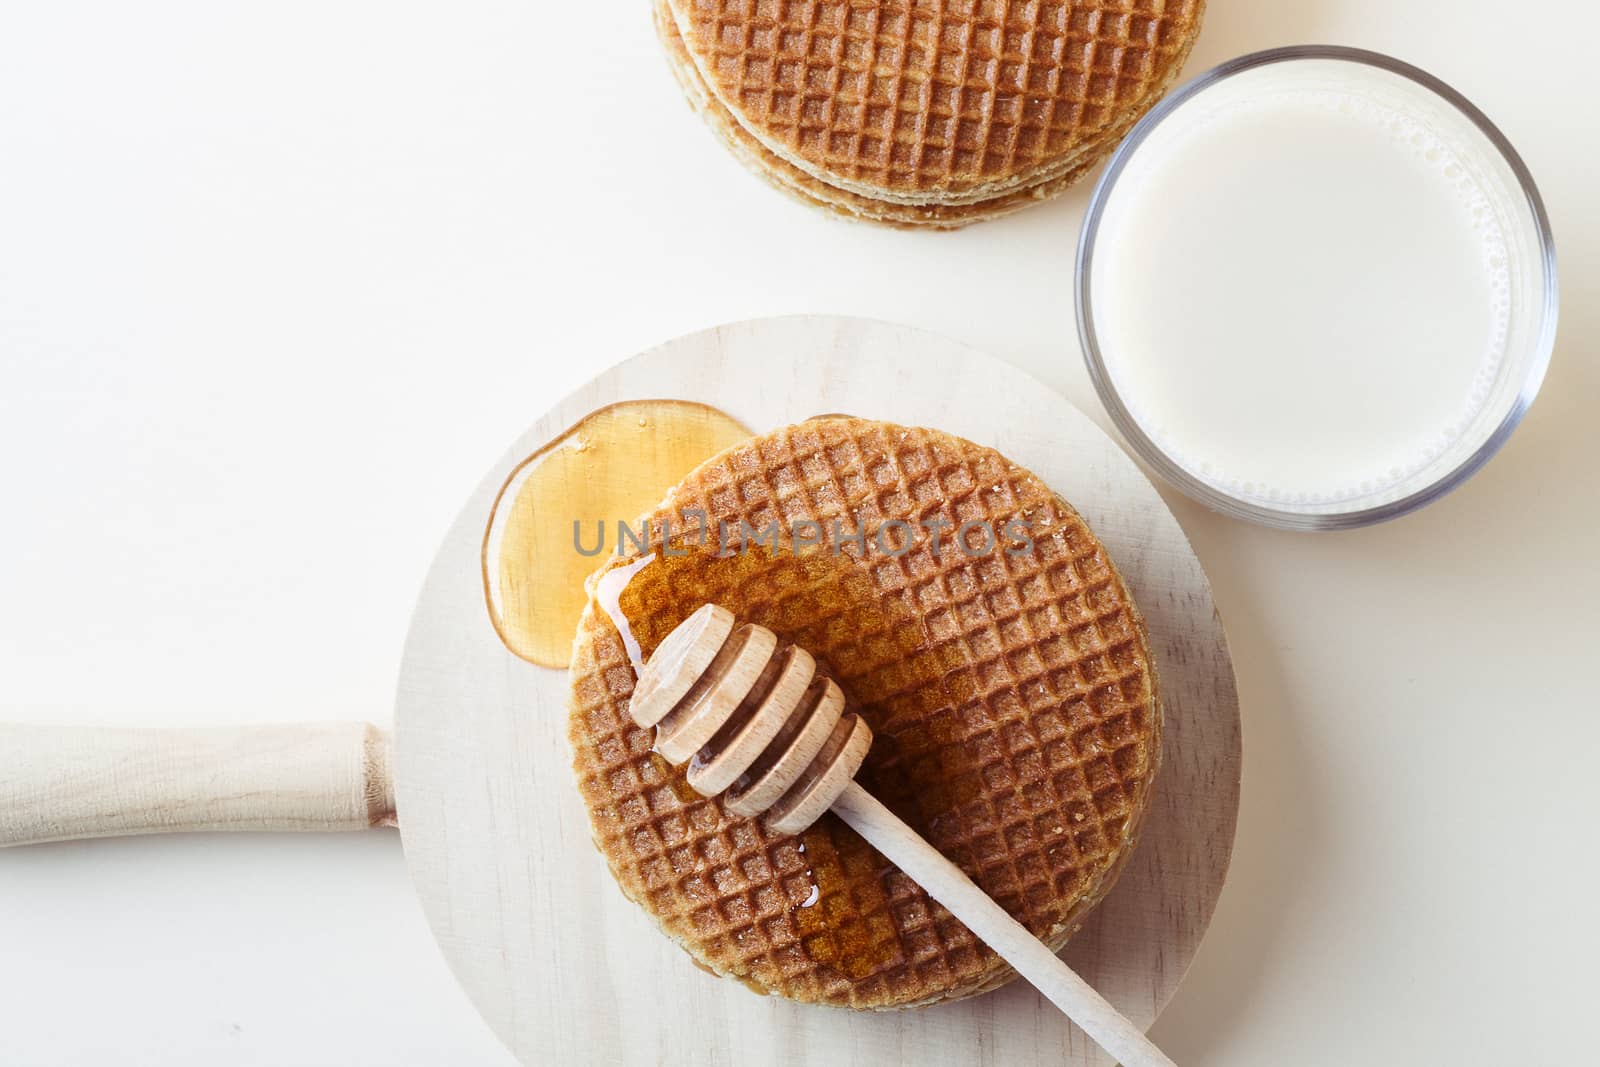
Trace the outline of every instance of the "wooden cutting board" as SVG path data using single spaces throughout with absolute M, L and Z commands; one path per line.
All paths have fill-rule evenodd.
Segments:
M 1109 548 L 1146 616 L 1160 675 L 1165 718 L 1162 768 L 1142 839 L 1121 880 L 1065 951 L 1068 962 L 1136 1023 L 1148 1025 L 1172 997 L 1203 936 L 1223 884 L 1235 831 L 1241 755 L 1237 695 L 1229 654 L 1204 573 L 1178 524 L 1145 476 L 1112 440 L 1064 398 L 1002 361 L 929 333 L 867 320 L 804 316 L 737 323 L 680 338 L 610 369 L 545 413 L 486 476 L 452 528 L 429 573 L 408 638 L 398 691 L 395 779 L 407 860 L 429 922 L 452 968 L 489 1024 L 524 1062 L 751 1064 L 1101 1064 L 1103 1055 L 1032 989 L 1018 982 L 989 995 L 927 1009 L 869 1014 L 791 1004 L 702 972 L 619 892 L 590 841 L 588 821 L 574 787 L 565 732 L 566 673 L 518 660 L 500 642 L 486 609 L 480 553 L 497 492 L 517 465 L 589 412 L 617 401 L 658 398 L 692 399 L 721 409 L 758 432 L 829 411 L 939 428 L 996 448 L 1038 474 L 1081 512 Z

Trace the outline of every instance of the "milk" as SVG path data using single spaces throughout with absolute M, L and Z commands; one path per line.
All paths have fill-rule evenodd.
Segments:
M 1134 151 L 1110 190 L 1096 234 L 1089 280 L 1093 328 L 1110 382 L 1139 428 L 1188 475 L 1235 497 L 1279 509 L 1331 510 L 1396 498 L 1460 461 L 1492 433 L 1504 412 L 1507 355 L 1514 321 L 1536 297 L 1536 235 L 1514 178 L 1492 144 L 1468 120 L 1422 87 L 1384 71 L 1347 62 L 1303 61 L 1260 68 L 1219 82 L 1184 102 Z

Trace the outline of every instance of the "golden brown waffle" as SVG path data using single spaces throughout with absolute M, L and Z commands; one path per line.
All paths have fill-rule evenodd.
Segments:
M 877 201 L 913 205 L 978 204 L 1027 189 L 1046 196 L 1098 157 L 1173 83 L 1197 33 L 1205 0 L 959 0 L 953 4 L 925 0 L 823 0 L 807 4 L 775 0 L 665 0 L 706 91 L 745 132 L 774 156 L 828 186 Z
M 724 452 L 688 475 L 650 518 L 656 559 L 634 574 L 619 603 L 645 655 L 700 604 L 713 601 L 811 651 L 870 723 L 876 737 L 859 780 L 1048 944 L 1060 946 L 1109 887 L 1132 849 L 1156 769 L 1160 728 L 1155 675 L 1140 615 L 1103 547 L 1075 512 L 1036 478 L 992 450 L 940 432 L 837 416 L 781 429 Z M 616 628 L 592 599 L 580 620 L 571 667 L 570 730 L 576 775 L 596 843 L 624 892 L 708 969 L 791 999 L 875 1009 L 946 1000 L 990 988 L 1012 976 L 1008 966 L 830 813 L 797 838 L 777 835 L 694 793 L 627 714 L 635 676 Z M 870 535 L 864 550 L 849 541 L 837 555 L 825 545 L 796 551 L 791 537 L 737 551 L 740 519 L 754 531 L 807 519 Z M 969 555 L 951 544 L 956 524 L 986 521 L 996 533 L 993 552 Z M 871 541 L 871 531 L 897 518 L 916 530 L 908 550 L 892 558 Z M 697 547 L 678 535 L 697 529 L 697 510 L 709 517 L 710 544 Z M 1026 520 L 1034 540 L 1031 552 L 1011 537 L 1005 523 Z M 924 519 L 951 522 L 936 555 Z M 674 556 L 663 554 L 662 519 L 672 521 Z M 716 546 L 719 520 L 728 524 L 728 551 Z M 898 551 L 902 528 L 892 527 L 884 545 Z M 968 544 L 983 548 L 981 528 L 972 528 Z
M 827 184 L 778 157 L 745 130 L 722 103 L 713 96 L 691 60 L 665 0 L 656 0 L 654 7 L 656 29 L 666 51 L 669 67 L 693 110 L 703 118 L 727 150 L 748 169 L 779 190 L 809 205 L 849 220 L 873 222 L 898 228 L 949 230 L 1000 217 L 1052 197 L 1073 184 L 1112 150 L 1135 118 L 1106 135 L 1096 147 L 1086 148 L 1084 161 L 1056 178 L 976 204 L 908 205 L 872 199 Z
M 706 121 L 726 149 L 751 171 L 776 188 L 802 202 L 852 221 L 868 221 L 903 229 L 950 230 L 1000 217 L 1054 196 L 1077 181 L 1113 149 L 1137 116 L 1130 115 L 1124 124 L 1104 135 L 1097 144 L 1085 147 L 1084 159 L 1061 176 L 975 204 L 909 205 L 873 199 L 829 185 L 780 158 L 755 139 L 711 93 L 688 54 L 666 0 L 654 0 L 655 26 L 665 49 L 670 68 L 692 108 Z

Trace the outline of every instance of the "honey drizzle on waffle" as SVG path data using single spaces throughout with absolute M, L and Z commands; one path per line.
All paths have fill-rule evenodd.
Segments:
M 903 878 L 886 858 L 829 814 L 830 828 L 813 827 L 775 851 L 776 864 L 789 873 L 783 883 L 789 918 L 802 948 L 814 962 L 856 982 L 905 963 L 909 957 L 897 928 L 882 919 L 890 900 L 883 882 L 892 874 Z M 637 670 L 684 615 L 651 610 L 648 589 L 701 583 L 708 568 L 718 568 L 718 578 L 737 588 L 752 574 L 765 573 L 787 558 L 805 578 L 802 588 L 822 593 L 859 580 L 859 566 L 816 545 L 782 557 L 759 544 L 728 550 L 674 543 L 673 553 L 659 549 L 602 574 L 595 584 L 595 602 L 616 629 Z M 849 691 L 852 709 L 872 722 L 888 720 L 893 703 L 945 688 L 945 681 L 934 673 L 938 660 L 917 659 L 923 672 L 899 676 L 889 685 L 854 662 L 845 665 L 845 678 L 855 675 L 867 683 Z M 864 599 L 852 621 L 868 633 L 886 632 L 896 634 L 895 656 L 912 657 L 923 642 L 920 624 L 876 597 Z M 687 806 L 705 800 L 688 785 L 684 768 L 675 768 L 654 752 L 651 759 L 678 800 Z M 783 632 L 778 605 L 754 606 L 741 613 L 742 620 L 774 629 L 783 640 L 799 644 L 800 638 Z M 818 673 L 840 680 L 840 667 L 818 660 Z M 726 729 L 736 730 L 743 720 L 736 718 Z M 871 780 L 865 767 L 859 780 Z

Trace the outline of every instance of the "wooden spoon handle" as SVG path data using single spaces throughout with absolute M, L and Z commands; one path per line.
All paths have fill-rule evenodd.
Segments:
M 833 804 L 831 809 L 938 901 L 1059 1008 L 1089 1036 L 1126 1067 L 1175 1067 L 1171 1061 L 1135 1026 L 955 866 L 857 783 L 851 782 Z
M 0 725 L 0 846 L 129 834 L 211 830 L 355 830 L 393 822 L 394 805 L 387 738 L 372 725 L 354 722 L 235 728 L 146 730 Z

